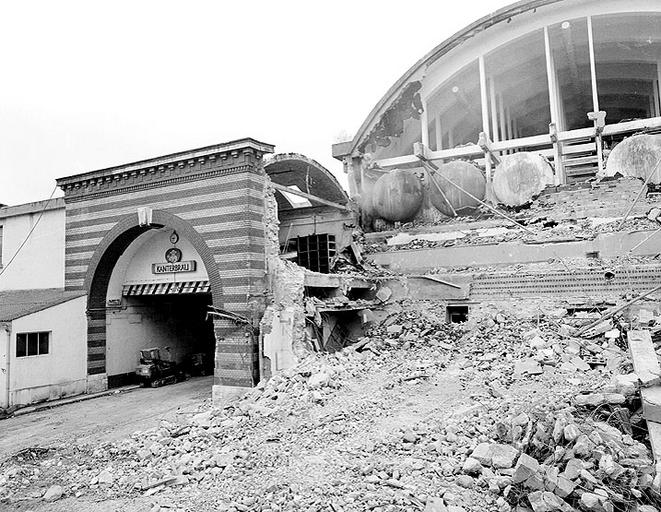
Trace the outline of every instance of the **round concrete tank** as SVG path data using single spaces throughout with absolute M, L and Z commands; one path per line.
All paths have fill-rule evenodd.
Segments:
M 606 167 L 606 176 L 613 176 L 618 173 L 624 176 L 636 177 L 646 179 L 652 171 L 661 158 L 661 135 L 635 135 L 625 139 L 614 147 L 608 157 Z M 656 170 L 649 180 L 650 183 L 658 184 L 661 183 L 661 164 Z
M 465 209 L 477 207 L 480 203 L 442 178 L 439 174 L 449 179 L 474 196 L 481 200 L 485 198 L 486 181 L 481 171 L 473 164 L 463 161 L 456 161 L 440 165 L 438 171 L 434 172 L 429 188 L 429 195 L 431 203 L 442 213 L 448 216 L 454 216 L 452 211 L 448 206 L 448 202 L 456 213 Z
M 543 190 L 549 184 L 554 184 L 553 172 L 549 163 L 540 155 L 527 152 L 520 152 L 500 157 L 501 161 L 495 171 L 493 181 L 493 192 L 500 203 L 510 206 L 520 206 L 529 202 Z
M 396 169 L 384 175 L 377 180 L 373 189 L 372 202 L 377 213 L 382 218 L 391 221 L 407 222 L 411 220 L 421 207 L 423 199 L 423 192 L 421 183 L 415 173 L 409 170 L 402 170 Z

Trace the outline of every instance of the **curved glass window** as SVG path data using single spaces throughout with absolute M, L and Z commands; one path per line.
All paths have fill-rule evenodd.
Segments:
M 548 133 L 551 119 L 544 36 L 543 30 L 538 30 L 508 43 L 486 55 L 485 59 L 491 139 L 495 141 L 512 139 Z
M 477 61 L 474 61 L 449 78 L 427 101 L 428 116 L 427 114 L 430 146 L 432 150 L 450 149 L 460 145 L 477 142 L 479 134 L 482 130 L 482 117 L 479 68 Z
M 554 75 L 551 79 L 555 82 L 558 126 L 559 130 L 571 130 L 593 126 L 593 122 L 588 119 L 587 113 L 593 111 L 592 88 L 587 23 L 586 17 L 562 22 L 549 27 L 549 34 L 552 57 L 554 65 Z
M 607 111 L 606 123 L 611 124 L 634 119 L 661 116 L 661 103 L 659 95 L 659 81 L 661 77 L 661 13 L 628 13 L 613 15 L 595 16 L 592 20 L 596 68 L 598 97 L 600 110 Z

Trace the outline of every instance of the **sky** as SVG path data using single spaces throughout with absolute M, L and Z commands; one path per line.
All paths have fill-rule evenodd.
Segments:
M 284 1 L 128 1 L 98 2 L 65 0 L 20 2 L 3 1 L 0 19 L 0 196 L 0 203 L 14 205 L 48 198 L 54 190 L 56 178 L 249 136 L 276 145 L 276 152 L 299 152 L 320 162 L 344 182 L 340 163 L 331 157 L 332 144 L 352 137 L 376 103 L 404 72 L 433 47 L 468 24 L 508 4 L 510 0 L 478 0 L 453 4 L 443 1 Z

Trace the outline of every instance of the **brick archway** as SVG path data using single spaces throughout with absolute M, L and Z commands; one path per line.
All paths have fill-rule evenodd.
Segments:
M 121 219 L 104 237 L 97 247 L 89 263 L 87 275 L 84 282 L 84 288 L 87 292 L 88 333 L 87 340 L 87 375 L 104 374 L 106 371 L 106 296 L 112 273 L 119 258 L 136 238 L 147 231 L 164 227 L 173 228 L 193 245 L 201 258 L 208 275 L 213 305 L 223 308 L 223 297 L 220 273 L 212 253 L 204 239 L 189 222 L 164 210 L 152 210 L 152 223 L 148 226 L 139 225 L 137 214 L 130 214 Z

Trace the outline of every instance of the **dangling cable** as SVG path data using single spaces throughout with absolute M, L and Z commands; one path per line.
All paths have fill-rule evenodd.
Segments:
M 8 269 L 11 264 L 16 258 L 21 250 L 25 245 L 36 228 L 40 221 L 43 215 L 51 201 L 58 187 L 56 185 L 53 190 L 40 213 L 39 216 L 35 222 L 25 238 L 16 251 L 12 257 L 4 267 L 0 269 L 0 277 Z

